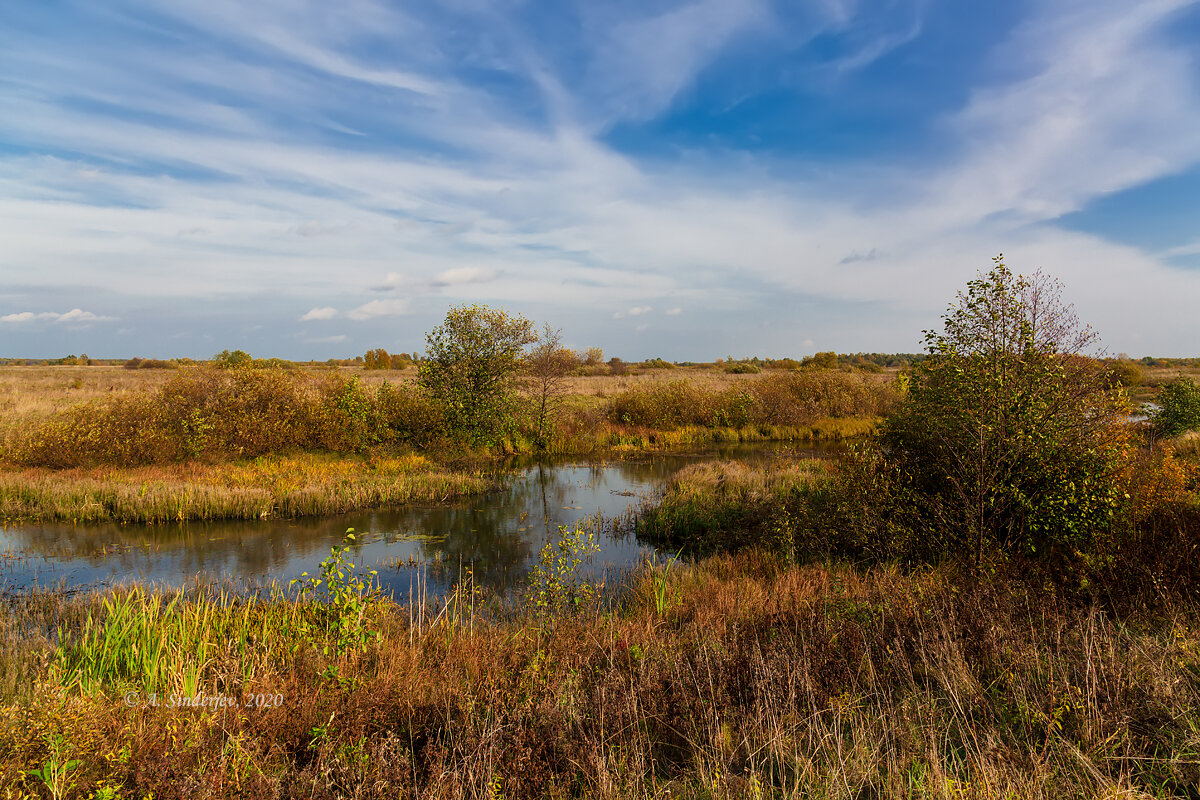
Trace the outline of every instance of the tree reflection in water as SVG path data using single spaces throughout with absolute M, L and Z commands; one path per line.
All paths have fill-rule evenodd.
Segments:
M 616 517 L 679 468 L 700 458 L 729 457 L 752 459 L 767 455 L 769 448 L 742 448 L 725 454 L 659 455 L 598 464 L 514 464 L 520 471 L 507 488 L 459 505 L 368 511 L 330 517 L 149 526 L 108 524 L 77 526 L 58 524 L 17 526 L 0 532 L 0 584 L 10 589 L 57 585 L 73 587 L 137 579 L 179 586 L 197 578 L 254 582 L 286 581 L 306 571 L 311 573 L 350 527 L 360 534 L 355 562 L 379 570 L 381 583 L 399 599 L 407 596 L 416 571 L 404 564 L 411 559 L 424 565 L 430 593 L 440 593 L 456 582 L 461 570 L 470 567 L 478 584 L 500 593 L 523 583 L 542 546 L 557 536 L 559 525 L 574 526 L 595 512 Z M 654 551 L 631 540 L 616 540 L 599 530 L 603 549 L 589 565 L 591 578 L 638 563 Z

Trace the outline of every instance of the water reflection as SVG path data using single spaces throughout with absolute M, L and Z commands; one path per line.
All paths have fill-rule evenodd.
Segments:
M 556 536 L 559 525 L 572 526 L 596 512 L 614 517 L 683 465 L 716 456 L 752 460 L 776 455 L 781 449 L 756 447 L 706 453 L 658 455 L 605 463 L 536 464 L 522 468 L 507 488 L 459 505 L 371 511 L 321 518 L 147 526 L 109 524 L 78 526 L 59 524 L 21 526 L 0 531 L 0 584 L 11 590 L 42 586 L 80 587 L 136 580 L 179 586 L 197 578 L 257 582 L 292 579 L 304 572 L 316 573 L 319 563 L 350 527 L 359 533 L 356 563 L 378 569 L 383 586 L 399 598 L 408 595 L 418 570 L 434 594 L 446 590 L 468 566 L 479 584 L 501 592 L 523 582 L 543 545 Z M 629 539 L 615 539 L 601 532 L 602 551 L 587 565 L 593 578 L 615 573 L 654 554 L 653 550 Z M 790 449 L 784 452 L 800 457 L 819 455 L 819 451 Z

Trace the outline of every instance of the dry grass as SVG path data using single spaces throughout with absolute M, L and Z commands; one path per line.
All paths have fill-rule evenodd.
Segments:
M 130 671 L 105 671 L 92 691 L 65 687 L 62 670 L 105 597 L 23 596 L 0 619 L 0 783 L 13 793 L 53 796 L 34 771 L 74 762 L 57 788 L 59 797 L 233 798 L 238 797 L 391 798 L 673 797 L 680 798 L 1048 798 L 1187 797 L 1200 782 L 1200 610 L 1189 596 L 1158 597 L 1135 613 L 1070 602 L 1017 572 L 971 580 L 951 567 L 910 572 L 831 565 L 789 566 L 754 552 L 641 572 L 617 609 L 551 618 L 481 614 L 459 593 L 445 605 L 371 605 L 365 620 L 383 637 L 361 651 L 331 655 L 302 623 L 308 613 L 279 601 L 242 604 L 218 598 L 184 598 L 175 609 L 179 642 L 150 640 L 172 659 L 158 707 L 142 707 L 148 688 Z M 168 708 L 166 692 L 181 692 L 237 698 L 279 695 L 278 708 Z M 153 620 L 164 597 L 120 602 Z M 121 700 L 126 691 L 138 693 L 134 708 Z
M 307 516 L 416 503 L 440 503 L 497 488 L 496 478 L 477 470 L 450 471 L 417 454 L 399 457 L 298 454 L 287 456 L 267 456 L 247 461 L 208 464 L 199 462 L 143 467 L 95 467 L 56 471 L 39 468 L 0 471 L 0 520 L 42 519 L 81 522 L 112 520 L 125 523 L 156 523 L 173 521 Z
M 128 370 L 114 366 L 25 366 L 0 368 L 0 418 L 11 424 L 13 419 L 48 415 L 76 404 L 134 392 L 157 389 L 175 374 L 175 370 Z

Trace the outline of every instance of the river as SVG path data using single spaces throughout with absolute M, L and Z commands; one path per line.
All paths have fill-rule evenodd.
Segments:
M 360 568 L 377 570 L 382 589 L 403 600 L 416 585 L 431 594 L 441 594 L 469 568 L 476 583 L 501 593 L 523 585 L 544 544 L 557 538 L 560 526 L 572 527 L 597 514 L 610 518 L 623 514 L 677 470 L 690 463 L 719 457 L 753 460 L 782 456 L 800 458 L 820 457 L 824 451 L 812 448 L 756 446 L 697 453 L 652 454 L 600 463 L 560 462 L 518 467 L 504 489 L 455 504 L 430 507 L 413 506 L 313 518 L 187 523 L 170 525 L 68 524 L 27 524 L 0 530 L 0 590 L 11 592 L 40 587 L 71 591 L 136 581 L 177 588 L 194 582 L 229 581 L 240 589 L 317 573 L 321 562 L 352 527 L 358 537 L 353 559 Z M 583 566 L 590 580 L 615 579 L 626 569 L 661 555 L 630 536 L 616 536 L 605 526 L 595 527 L 601 549 Z

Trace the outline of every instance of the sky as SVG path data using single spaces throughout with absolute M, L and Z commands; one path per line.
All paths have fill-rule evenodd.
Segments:
M 374 0 L 13 0 L 0 4 L 0 356 L 206 357 L 225 348 L 300 360 L 352 356 L 374 347 L 412 353 L 452 305 L 481 302 L 560 329 L 565 343 L 626 358 L 796 357 L 818 351 L 916 352 L 958 291 L 1000 252 L 1014 273 L 1050 273 L 1111 354 L 1200 357 L 1200 3 L 1184 0 L 879 0 L 698 0 L 443 0 L 427 3 Z

